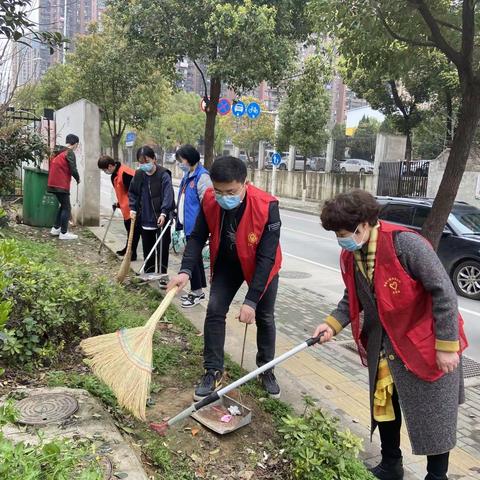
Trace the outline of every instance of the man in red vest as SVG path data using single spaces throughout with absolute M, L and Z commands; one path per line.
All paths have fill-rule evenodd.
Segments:
M 124 223 L 127 233 L 127 244 L 131 223 L 128 195 L 129 186 L 135 174 L 135 170 L 114 160 L 113 158 L 107 155 L 102 155 L 98 161 L 98 167 L 106 174 L 111 176 L 111 181 L 116 195 L 117 201 L 112 207 L 113 209 L 120 208 L 124 219 Z M 139 242 L 141 231 L 138 221 L 135 226 L 132 248 L 131 260 L 134 261 L 137 259 L 137 247 Z M 127 248 L 126 245 L 122 250 L 116 251 L 116 255 L 124 256 Z
M 346 290 L 343 298 L 327 320 L 316 328 L 315 335 L 324 332 L 322 343 L 329 340 L 349 324 L 363 364 L 368 366 L 369 375 L 372 434 L 378 425 L 380 434 L 382 462 L 370 471 L 380 480 L 402 480 L 404 475 L 400 445 L 400 432 L 403 416 L 405 420 L 414 455 L 427 455 L 427 480 L 447 480 L 449 452 L 455 445 L 458 407 L 464 400 L 463 374 L 460 366 L 461 354 L 468 344 L 463 329 L 463 321 L 458 311 L 457 296 L 448 275 L 430 244 L 416 232 L 403 227 L 378 220 L 380 207 L 372 195 L 364 191 L 359 190 L 341 194 L 326 203 L 320 216 L 324 229 L 336 232 L 338 242 L 342 248 L 340 263 Z
M 180 272 L 168 285 L 168 289 L 178 286 L 181 290 L 188 283 L 192 271 L 201 257 L 204 244 L 209 239 L 211 265 L 211 284 L 210 295 L 204 327 L 204 374 L 195 390 L 194 399 L 198 401 L 220 388 L 224 369 L 225 318 L 233 298 L 245 280 L 248 285 L 248 290 L 238 316 L 239 321 L 248 324 L 257 323 L 257 365 L 261 366 L 274 358 L 276 332 L 274 318 L 274 309 L 278 285 L 278 276 L 282 257 L 279 243 L 281 222 L 277 200 L 265 192 L 246 182 L 247 172 L 245 165 L 240 159 L 226 156 L 216 159 L 210 171 L 213 188 L 209 188 L 205 193 L 201 209 L 185 249 Z M 261 383 L 270 396 L 278 398 L 281 390 L 271 369 L 260 376 Z
M 50 164 L 48 180 L 48 191 L 55 194 L 60 204 L 60 205 L 55 223 L 50 232 L 52 236 L 58 236 L 60 240 L 75 240 L 79 236 L 68 232 L 68 223 L 70 219 L 71 212 L 70 195 L 70 186 L 72 176 L 76 181 L 78 185 L 81 181 L 77 170 L 75 153 L 74 152 L 78 146 L 79 140 L 78 136 L 69 133 L 66 138 L 66 146 L 51 160 Z

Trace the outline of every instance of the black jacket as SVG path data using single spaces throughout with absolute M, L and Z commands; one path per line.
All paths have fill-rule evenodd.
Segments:
M 150 178 L 150 193 L 153 209 L 158 220 L 162 213 L 169 219 L 171 218 L 175 209 L 174 192 L 171 177 L 171 172 L 163 167 L 157 165 L 155 173 Z M 134 177 L 130 184 L 128 196 L 129 196 L 129 204 L 130 210 L 134 211 L 141 215 L 142 207 L 142 191 L 146 186 L 146 180 L 147 174 L 138 168 L 135 173 Z

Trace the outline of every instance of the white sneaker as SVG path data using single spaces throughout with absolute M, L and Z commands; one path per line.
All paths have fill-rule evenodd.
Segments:
M 59 239 L 62 240 L 76 240 L 78 237 L 78 235 L 73 234 L 69 232 L 65 233 L 66 234 L 60 233 L 59 235 Z
M 55 236 L 59 236 L 61 232 L 61 228 L 58 228 L 52 227 L 50 233 L 50 235 Z

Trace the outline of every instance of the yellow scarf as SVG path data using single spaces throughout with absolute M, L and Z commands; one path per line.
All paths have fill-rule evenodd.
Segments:
M 389 369 L 387 359 L 381 356 L 378 367 L 376 385 L 374 396 L 374 410 L 373 414 L 374 418 L 377 422 L 382 422 L 395 420 L 395 415 L 393 407 L 392 398 L 394 387 L 393 378 Z M 377 224 L 371 231 L 367 249 L 366 257 L 358 250 L 354 252 L 354 257 L 358 269 L 364 276 L 372 289 L 373 287 L 374 274 L 379 224 Z

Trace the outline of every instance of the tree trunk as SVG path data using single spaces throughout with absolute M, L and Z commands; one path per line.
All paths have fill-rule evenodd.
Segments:
M 407 162 L 411 162 L 412 158 L 412 149 L 413 151 L 412 142 L 412 133 L 410 128 L 406 128 L 406 144 L 405 159 Z
M 432 244 L 435 249 L 437 249 L 442 233 L 446 224 L 458 191 L 465 169 L 478 122 L 480 118 L 480 87 L 469 82 L 465 87 L 462 98 L 457 127 L 455 133 L 445 170 L 431 211 L 423 226 L 422 233 Z
M 451 92 L 447 88 L 445 91 L 446 112 L 447 116 L 446 123 L 446 146 L 450 148 L 453 137 L 453 104 Z
M 119 160 L 119 146 L 121 138 L 121 136 L 117 135 L 112 135 L 111 137 L 111 141 L 113 157 L 115 160 Z
M 220 96 L 221 88 L 221 80 L 217 77 L 212 77 L 210 84 L 210 97 L 208 106 L 206 112 L 204 153 L 204 164 L 207 169 L 209 169 L 213 163 L 215 136 L 215 131 L 217 112 L 217 107 Z

